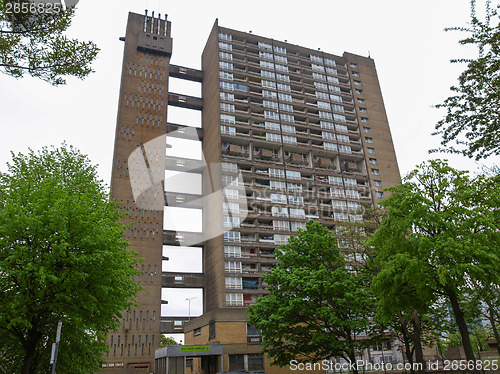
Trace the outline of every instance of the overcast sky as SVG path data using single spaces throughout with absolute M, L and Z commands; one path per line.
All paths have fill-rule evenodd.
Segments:
M 464 66 L 450 63 L 449 59 L 475 56 L 473 50 L 458 45 L 458 40 L 464 35 L 457 32 L 443 32 L 445 27 L 466 25 L 469 20 L 469 0 L 422 0 L 418 1 L 374 0 L 311 0 L 303 2 L 254 0 L 250 2 L 224 1 L 205 1 L 127 0 L 113 1 L 81 0 L 69 34 L 84 40 L 93 40 L 102 50 L 93 66 L 96 72 L 83 81 L 69 78 L 67 86 L 55 88 L 44 82 L 29 78 L 19 80 L 0 74 L 0 101 L 2 132 L 0 152 L 0 170 L 4 170 L 11 152 L 26 152 L 28 148 L 38 149 L 45 145 L 58 145 L 65 141 L 89 155 L 93 163 L 99 164 L 99 174 L 106 183 L 110 181 L 118 98 L 124 44 L 117 38 L 124 36 L 128 12 L 144 13 L 145 8 L 163 14 L 168 13 L 168 18 L 172 23 L 173 50 L 172 63 L 195 68 L 201 68 L 201 53 L 216 17 L 222 26 L 244 31 L 340 55 L 345 51 L 373 58 L 376 65 L 401 173 L 406 174 L 417 164 L 431 157 L 426 151 L 438 145 L 440 138 L 430 136 L 435 124 L 443 114 L 432 106 L 441 102 L 450 94 L 449 87 L 454 84 Z M 477 166 L 473 161 L 459 157 L 453 157 L 450 163 L 457 168 L 473 170 Z M 188 94 L 200 92 L 199 88 L 190 86 L 185 89 L 176 82 L 172 82 L 171 90 Z M 489 159 L 488 164 L 498 163 L 499 157 Z M 170 115 L 168 121 L 179 121 Z

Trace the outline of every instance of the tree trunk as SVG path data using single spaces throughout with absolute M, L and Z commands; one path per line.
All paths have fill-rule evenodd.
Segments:
M 354 352 L 354 350 L 348 350 L 350 351 L 346 352 L 349 358 L 349 359 L 353 365 L 353 374 L 358 374 L 358 369 L 356 365 L 356 358 Z
M 21 369 L 21 374 L 33 374 L 36 368 L 37 358 L 37 346 L 42 336 L 36 331 L 30 331 L 29 338 L 23 345 L 24 350 L 25 354 L 23 361 L 23 365 Z
M 415 374 L 414 368 L 413 365 L 413 353 L 411 349 L 410 343 L 411 337 L 405 322 L 402 316 L 401 311 L 398 316 L 399 322 L 399 330 L 401 333 L 403 337 L 403 342 L 405 347 L 405 351 L 407 359 L 410 365 L 410 374 Z
M 498 331 L 496 327 L 496 321 L 495 321 L 493 309 L 492 305 L 488 302 L 489 315 L 489 319 L 495 339 L 497 343 L 497 350 L 500 356 L 500 341 Z
M 415 361 L 419 364 L 418 369 L 418 373 L 424 373 L 426 367 L 423 355 L 423 350 L 421 340 L 421 322 L 417 308 L 412 311 L 412 317 L 411 319 L 413 327 L 413 340 L 415 351 Z
M 475 358 L 472 346 L 470 340 L 470 338 L 463 310 L 461 309 L 456 292 L 449 286 L 445 286 L 443 287 L 450 301 L 454 313 L 455 319 L 457 325 L 462 339 L 462 343 L 467 361 L 471 361 L 475 362 Z M 470 372 L 476 373 L 479 371 L 473 370 Z

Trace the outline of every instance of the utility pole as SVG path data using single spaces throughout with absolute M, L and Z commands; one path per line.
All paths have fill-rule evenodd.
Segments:
M 60 340 L 62 325 L 62 321 L 59 321 L 58 324 L 57 330 L 55 343 L 53 343 L 52 347 L 52 351 L 51 355 L 50 364 L 52 364 L 52 374 L 55 374 L 56 363 L 57 363 L 58 348 Z

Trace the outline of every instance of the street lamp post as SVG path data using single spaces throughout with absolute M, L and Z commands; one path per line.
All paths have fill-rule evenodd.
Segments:
M 190 321 L 190 308 L 191 300 L 198 298 L 196 297 L 192 297 L 190 298 L 186 298 L 186 299 L 188 302 L 188 321 Z

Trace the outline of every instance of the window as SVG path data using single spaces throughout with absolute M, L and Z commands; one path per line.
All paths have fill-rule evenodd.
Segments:
M 281 103 L 279 105 L 279 109 L 282 111 L 293 112 L 293 106 L 291 104 Z
M 267 100 L 263 100 L 263 104 L 264 108 L 274 109 L 278 109 L 278 103 L 273 101 Z
M 374 186 L 377 187 L 381 187 L 382 185 L 381 181 L 379 180 L 374 180 L 373 183 Z
M 276 73 L 265 70 L 261 70 L 261 77 L 263 78 L 275 80 L 275 74 Z
M 352 178 L 348 178 L 346 177 L 345 176 L 344 181 L 345 186 L 350 187 L 357 187 L 357 183 L 356 179 Z
M 342 210 L 346 210 L 347 206 L 346 202 L 343 200 L 332 200 L 332 204 L 333 208 Z
M 335 111 L 343 113 L 344 111 L 344 106 L 336 104 L 332 104 L 331 108 L 332 108 L 333 111 Z
M 225 216 L 223 217 L 224 221 L 224 227 L 229 228 L 239 228 L 240 226 L 240 217 L 229 216 Z
M 330 193 L 332 197 L 345 197 L 345 192 L 343 188 L 330 188 Z
M 365 117 L 361 117 L 361 122 L 366 123 L 370 122 L 369 121 L 369 119 Z
M 363 90 L 359 89 L 357 89 L 355 90 L 356 94 L 363 95 Z
M 271 209 L 272 216 L 275 217 L 288 217 L 288 211 L 286 207 L 274 206 Z
M 242 289 L 242 278 L 240 277 L 225 277 L 225 288 L 228 289 Z
M 331 122 L 324 121 L 320 121 L 320 125 L 322 129 L 334 130 L 335 128 L 334 124 Z M 346 127 L 347 129 L 347 126 Z
M 323 74 L 318 73 L 314 72 L 312 73 L 313 79 L 320 81 L 326 81 L 326 76 Z
M 241 273 L 242 269 L 242 265 L 241 261 L 225 261 L 225 272 L 230 273 L 237 273 L 237 272 Z
M 292 102 L 292 96 L 289 94 L 284 93 L 280 92 L 278 93 L 278 97 L 281 101 Z
M 341 144 L 338 146 L 339 152 L 349 154 L 353 153 L 352 152 L 351 147 L 348 145 Z
M 220 103 L 221 111 L 231 112 L 233 113 L 235 112 L 235 108 L 234 104 L 230 104 L 222 102 Z
M 373 158 L 369 158 L 369 163 L 375 165 L 377 165 L 378 164 L 377 159 Z
M 285 182 L 281 181 L 270 180 L 270 189 L 273 190 L 284 190 L 286 189 L 286 185 Z
M 232 41 L 232 36 L 230 34 L 220 33 L 219 34 L 219 40 L 230 41 Z
M 339 221 L 348 221 L 349 219 L 349 215 L 345 212 L 334 212 L 333 214 L 334 220 Z
M 328 90 L 328 85 L 324 83 L 316 82 L 314 82 L 314 85 L 316 89 L 325 90 L 325 91 Z
M 300 208 L 290 208 L 290 217 L 293 218 L 305 218 L 305 213 L 304 209 Z
M 346 117 L 343 115 L 338 114 L 334 113 L 333 114 L 333 118 L 335 121 L 342 122 L 346 122 Z
M 376 197 L 379 198 L 384 198 L 384 193 L 381 191 L 377 191 L 376 193 Z
M 220 61 L 219 64 L 220 69 L 231 70 L 233 70 L 233 63 L 232 63 L 225 61 Z
M 277 93 L 273 91 L 264 90 L 262 91 L 262 95 L 265 99 L 266 98 L 276 99 L 277 97 Z
M 371 133 L 371 128 L 369 127 L 363 127 L 363 132 L 366 133 Z
M 333 151 L 337 151 L 338 150 L 337 145 L 338 144 L 327 142 L 323 142 L 323 146 L 325 150 Z
M 234 163 L 222 162 L 222 171 L 225 172 L 229 172 L 236 173 L 238 169 L 237 164 Z
M 354 77 L 359 77 L 360 76 L 358 72 L 353 71 L 352 74 Z
M 319 101 L 317 102 L 318 108 L 330 110 L 331 108 L 330 104 L 326 102 Z
M 328 85 L 328 90 L 331 92 L 341 92 L 341 91 L 340 87 L 331 85 Z
M 380 173 L 379 169 L 372 169 L 372 174 L 375 175 L 380 175 Z
M 223 42 L 219 42 L 219 48 L 223 50 L 232 51 L 232 45 L 228 43 Z
M 267 119 L 279 120 L 279 116 L 277 112 L 266 110 L 264 112 L 264 117 Z
M 234 115 L 220 114 L 221 122 L 225 123 L 234 124 L 235 124 L 235 117 Z
M 322 139 L 334 141 L 336 141 L 336 138 L 334 133 L 326 131 L 322 131 Z
M 337 77 L 327 76 L 327 81 L 328 83 L 332 83 L 339 84 L 339 79 Z
M 260 67 L 264 69 L 274 70 L 274 63 L 267 61 L 260 60 Z
M 282 132 L 286 133 L 290 133 L 294 134 L 296 133 L 295 126 L 293 125 L 288 125 L 285 124 L 281 125 Z
M 230 135 L 236 135 L 236 128 L 231 126 L 223 125 L 221 125 L 221 134 Z
M 280 73 L 276 74 L 277 81 L 278 80 L 286 82 L 290 82 L 290 79 L 288 75 L 280 74 L 278 74 Z
M 284 178 L 285 176 L 285 174 L 283 169 L 269 168 L 269 175 L 270 177 L 279 178 Z
M 267 87 L 276 89 L 276 83 L 274 81 L 262 80 L 261 84 L 262 84 L 263 87 Z
M 276 231 L 290 231 L 290 229 L 289 222 L 287 221 L 274 220 L 273 223 L 273 229 Z
M 325 58 L 324 62 L 325 60 L 325 65 L 332 66 L 336 66 L 336 62 L 333 60 Z
M 219 51 L 219 55 L 220 59 L 223 59 L 232 61 L 233 59 L 233 58 L 232 54 L 227 52 Z
M 286 195 L 282 194 L 272 193 L 271 196 L 271 201 L 274 203 L 281 203 L 286 204 L 287 202 Z
M 302 186 L 301 184 L 293 183 L 288 183 L 288 191 L 291 192 L 302 192 Z
M 335 176 L 329 176 L 329 184 L 341 186 L 343 185 L 342 178 L 343 177 Z
M 281 135 L 274 133 L 266 133 L 266 141 L 277 142 L 281 142 Z
M 261 354 L 248 354 L 248 370 L 249 372 L 256 371 L 263 372 L 264 370 L 264 356 Z
M 347 199 L 348 198 L 355 199 L 359 199 L 360 197 L 359 192 L 357 190 L 353 190 L 347 189 L 345 191 Z
M 234 231 L 224 231 L 224 241 L 233 242 L 241 242 L 241 237 L 240 232 Z
M 234 103 L 234 94 L 226 92 L 220 92 L 220 99 L 222 100 L 229 101 L 233 101 Z
M 282 54 L 286 54 L 286 48 L 278 46 L 274 46 L 274 52 L 277 53 Z
M 268 52 L 259 51 L 259 56 L 262 60 L 263 59 L 273 60 L 274 58 L 273 54 Z
M 361 104 L 365 104 L 365 100 L 361 98 L 357 98 L 357 102 Z
M 329 95 L 331 100 L 331 101 L 336 102 L 337 102 L 341 103 L 342 101 L 342 97 L 340 96 L 335 95 L 331 94 Z
M 316 98 L 326 100 L 328 100 L 329 96 L 327 93 L 319 91 L 316 91 Z
M 225 188 L 224 187 L 223 192 L 225 199 L 231 199 L 235 200 L 239 199 L 239 190 L 235 189 Z
M 352 68 L 356 68 L 359 66 L 355 63 L 350 63 L 350 67 Z
M 284 72 L 288 73 L 289 71 L 287 66 L 276 64 L 275 67 L 276 71 Z
M 373 143 L 373 138 L 369 137 L 366 137 L 365 139 L 366 143 Z
M 275 55 L 274 58 L 275 62 L 284 63 L 282 64 L 287 64 L 288 62 L 287 57 L 285 56 Z
M 290 144 L 297 144 L 297 138 L 294 136 L 287 135 L 283 135 L 282 137 L 283 139 L 283 143 Z
M 323 59 L 320 57 L 312 55 L 310 55 L 310 58 L 312 62 L 320 63 L 323 64 Z
M 294 123 L 294 115 L 289 114 L 285 113 L 281 113 L 280 115 L 281 121 L 285 122 Z
M 301 173 L 299 171 L 287 170 L 286 171 L 286 176 L 288 179 L 295 180 L 300 180 L 301 178 Z
M 320 110 L 319 112 L 318 110 L 319 118 L 324 119 L 334 120 L 333 119 L 332 113 L 323 111 Z
M 375 153 L 375 149 L 370 147 L 367 148 L 367 153 L 373 154 Z
M 299 230 L 297 229 L 305 229 L 306 225 L 305 222 L 291 222 L 291 231 L 295 232 Z
M 304 199 L 302 196 L 288 195 L 289 204 L 292 205 L 303 205 L 304 203 Z
M 227 257 L 241 257 L 241 247 L 239 246 L 224 246 L 224 256 Z
M 348 127 L 346 125 L 336 124 L 335 125 L 335 130 L 338 132 L 343 132 L 348 133 Z
M 239 213 L 240 211 L 239 203 L 232 202 L 228 202 L 224 201 L 223 204 L 223 212 L 225 213 L 229 213 L 233 214 L 235 213 Z M 228 189 L 224 189 L 224 191 L 226 190 Z M 234 191 L 238 192 L 237 190 Z
M 259 49 L 267 50 L 272 52 L 272 45 L 266 43 L 260 42 L 258 42 L 258 45 Z
M 277 83 L 277 89 L 281 91 L 291 92 L 291 88 L 289 84 Z
M 244 365 L 244 355 L 242 354 L 230 354 L 229 357 L 229 371 L 243 371 L 245 370 Z M 227 295 L 229 294 L 226 294 L 226 302 L 228 302 L 228 298 Z M 243 305 L 243 301 L 242 299 L 241 305 Z M 227 304 L 230 305 L 232 304 Z
M 348 143 L 350 142 L 349 136 L 341 134 L 337 134 L 337 139 L 339 142 Z
M 348 210 L 357 211 L 361 206 L 358 202 L 348 201 L 347 204 Z
M 361 82 L 356 80 L 354 80 L 354 85 L 361 86 Z
M 359 109 L 361 113 L 367 113 L 367 109 L 365 108 L 361 108 Z
M 222 81 L 220 81 L 220 88 L 224 90 L 233 91 L 234 91 L 234 84 L 230 82 Z

